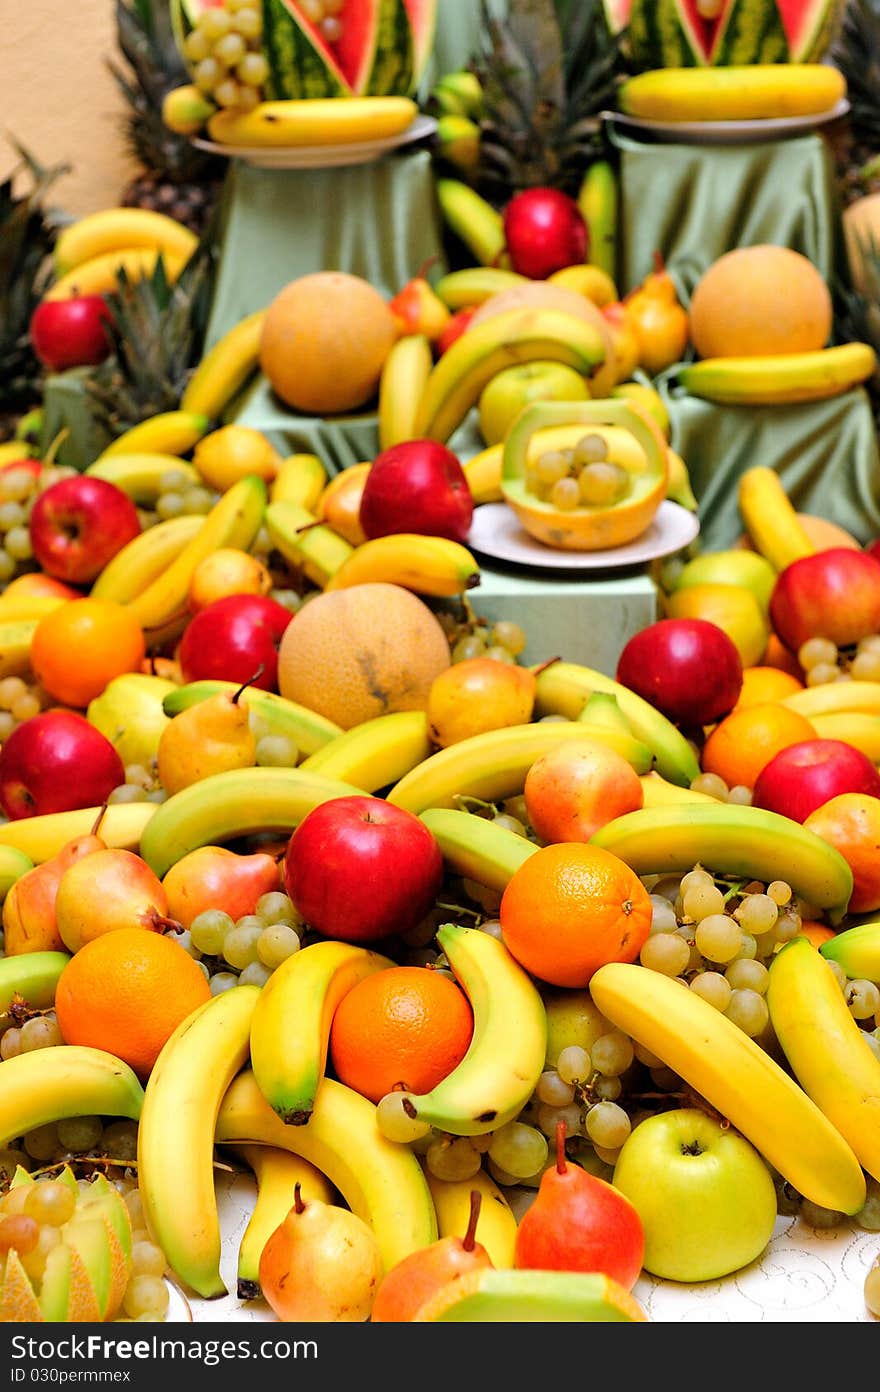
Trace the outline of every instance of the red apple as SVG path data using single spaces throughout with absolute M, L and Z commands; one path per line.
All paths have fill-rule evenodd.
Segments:
M 364 483 L 359 510 L 360 524 L 368 539 L 396 533 L 417 533 L 444 537 L 462 543 L 467 539 L 473 516 L 473 496 L 459 458 L 445 444 L 422 438 L 399 443 L 379 453 L 374 460 Z
M 178 658 L 184 682 L 206 679 L 217 679 L 246 683 L 266 691 L 276 691 L 278 647 L 283 633 L 293 616 L 291 611 L 266 595 L 233 594 L 209 603 L 192 618 L 184 631 L 179 647 Z
M 802 824 L 811 813 L 834 797 L 846 793 L 860 793 L 880 798 L 880 772 L 864 753 L 842 740 L 816 738 L 795 743 L 779 751 L 762 769 L 754 784 L 752 801 L 754 806 L 779 813 Z
M 575 200 L 557 188 L 541 186 L 522 190 L 510 199 L 503 211 L 503 225 L 506 247 L 513 270 L 532 279 L 544 279 L 556 271 L 568 266 L 585 261 L 589 250 L 589 232 L 584 218 Z
M 354 795 L 330 799 L 311 810 L 293 832 L 285 852 L 282 872 L 287 893 L 308 925 L 317 933 L 347 942 L 368 943 L 413 929 L 431 909 L 441 888 L 444 870 L 442 854 L 433 836 L 415 814 L 376 797 Z
M 87 584 L 93 581 L 117 552 L 141 532 L 141 523 L 136 506 L 128 494 L 114 484 L 93 476 L 78 474 L 63 478 L 48 487 L 37 497 L 30 515 L 29 530 L 34 556 L 39 566 L 46 574 L 73 584 Z
M 0 804 L 9 820 L 101 805 L 112 789 L 126 782 L 122 759 L 109 739 L 79 713 L 61 710 L 46 710 L 19 724 L 0 747 Z
M 880 558 L 867 552 L 845 547 L 833 547 L 798 559 L 783 569 L 778 576 L 770 597 L 769 614 L 772 627 L 785 646 L 795 653 L 809 638 L 822 636 L 841 647 L 857 643 L 860 639 L 880 632 Z
M 79 366 L 95 365 L 103 361 L 110 353 L 111 343 L 105 330 L 111 314 L 102 295 L 84 295 L 58 300 L 43 300 L 36 307 L 31 317 L 29 329 L 31 344 L 36 355 L 42 364 L 51 371 L 56 372 Z
M 625 645 L 619 657 L 616 674 L 618 681 L 641 696 L 680 727 L 690 729 L 714 723 L 730 713 L 739 697 L 743 679 L 742 662 L 737 648 L 726 632 L 710 621 L 698 618 L 671 618 L 659 620 L 634 634 Z
M 465 331 L 476 313 L 479 306 L 473 305 L 457 310 L 452 314 L 444 327 L 435 340 L 435 346 L 438 356 L 443 354 Z

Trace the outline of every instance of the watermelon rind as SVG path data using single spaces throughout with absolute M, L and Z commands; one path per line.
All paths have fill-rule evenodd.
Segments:
M 439 0 L 403 0 L 411 28 L 413 49 L 411 90 L 416 90 L 424 75 L 433 50 L 436 34 Z M 628 6 L 630 0 L 623 0 Z
M 405 0 L 348 0 L 340 14 L 344 36 L 333 50 L 312 21 L 305 16 L 296 0 L 263 0 L 263 46 L 270 70 L 266 94 L 272 99 L 299 99 L 375 95 L 410 95 L 416 84 L 414 34 Z
M 263 50 L 270 68 L 264 94 L 271 100 L 299 100 L 303 99 L 352 96 L 355 92 L 325 46 L 320 49 L 285 0 L 262 0 L 263 30 Z
M 360 86 L 355 90 L 364 95 L 393 95 L 410 96 L 414 86 L 414 37 L 408 12 L 404 0 L 383 0 L 378 9 L 376 27 L 372 49 L 372 61 L 359 78 Z
M 827 55 L 842 20 L 845 8 L 845 0 L 777 0 L 787 40 L 790 62 L 807 63 L 819 61 Z
M 816 61 L 826 53 L 835 31 L 843 0 L 726 0 L 717 19 L 712 23 L 701 18 L 696 0 L 631 0 L 628 42 L 633 67 L 643 70 L 668 67 L 725 66 Z
M 729 6 L 722 23 L 715 33 L 710 61 L 713 66 L 786 63 L 789 59 L 788 44 L 780 15 L 774 0 L 760 0 L 744 4 L 739 0 Z

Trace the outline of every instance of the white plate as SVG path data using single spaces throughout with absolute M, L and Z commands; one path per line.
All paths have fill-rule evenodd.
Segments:
M 635 566 L 670 554 L 690 544 L 699 533 L 698 517 L 693 513 L 668 499 L 660 505 L 652 523 L 641 536 L 624 546 L 597 551 L 569 551 L 545 546 L 523 529 L 512 509 L 504 502 L 483 504 L 475 509 L 468 540 L 468 547 L 486 556 L 531 567 L 571 570 L 605 570 Z
M 611 111 L 602 113 L 605 119 L 633 132 L 651 134 L 666 142 L 713 144 L 728 144 L 751 143 L 798 135 L 840 118 L 849 111 L 850 105 L 846 98 L 841 98 L 833 107 L 824 112 L 805 116 L 708 122 L 665 122 L 638 118 Z
M 420 113 L 406 129 L 391 136 L 362 142 L 347 142 L 343 144 L 311 146 L 267 147 L 242 146 L 223 144 L 195 137 L 192 143 L 199 149 L 231 158 L 238 158 L 255 167 L 289 169 L 327 168 L 367 163 L 398 147 L 427 137 L 437 129 L 437 121 L 433 118 Z

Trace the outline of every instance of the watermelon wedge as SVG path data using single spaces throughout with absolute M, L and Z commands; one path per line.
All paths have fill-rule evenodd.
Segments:
M 721 66 L 786 62 L 805 63 L 817 61 L 826 53 L 841 11 L 842 0 L 720 0 L 652 0 L 607 0 L 621 7 L 630 2 L 629 41 L 634 64 L 642 69 L 690 66 Z
M 263 0 L 264 47 L 270 66 L 269 94 L 278 100 L 359 95 L 411 95 L 432 43 L 437 0 L 346 0 L 337 15 L 341 36 L 331 43 L 308 15 L 299 0 Z

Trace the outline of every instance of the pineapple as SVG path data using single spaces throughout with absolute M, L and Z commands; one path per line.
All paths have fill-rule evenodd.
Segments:
M 880 191 L 880 0 L 847 0 L 841 24 L 829 57 L 846 78 L 850 112 L 839 124 L 831 137 L 842 201 L 845 207 L 862 196 Z
M 479 160 L 471 182 L 488 201 L 499 207 L 521 188 L 550 185 L 575 196 L 587 166 L 604 153 L 598 118 L 599 112 L 612 106 L 615 89 L 624 72 L 623 34 L 611 34 L 603 0 L 511 0 L 507 19 L 492 18 L 486 0 L 480 0 L 485 42 L 471 64 L 481 83 L 483 95 Z
M 198 149 L 189 138 L 171 131 L 162 120 L 162 101 L 168 90 L 190 82 L 189 73 L 178 50 L 171 25 L 169 0 L 115 0 L 116 27 L 118 47 L 128 63 L 128 73 L 112 62 L 108 64 L 127 105 L 124 130 L 127 148 L 144 170 L 121 193 L 120 204 L 167 213 L 200 235 L 216 202 L 225 170 L 225 160 Z

